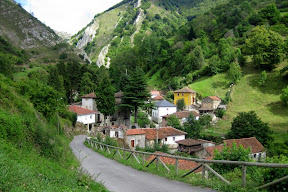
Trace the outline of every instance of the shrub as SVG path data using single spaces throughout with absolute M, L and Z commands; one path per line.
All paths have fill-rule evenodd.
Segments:
M 217 117 L 222 118 L 223 118 L 223 117 L 225 114 L 226 113 L 225 109 L 217 109 L 216 112 L 215 112 Z
M 118 146 L 117 140 L 114 139 L 107 135 L 105 138 L 104 143 L 105 144 L 113 146 L 117 146 L 116 147 Z

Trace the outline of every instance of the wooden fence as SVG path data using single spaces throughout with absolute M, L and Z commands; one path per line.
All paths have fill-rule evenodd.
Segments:
M 228 185 L 232 184 L 208 165 L 209 164 L 223 164 L 238 165 L 242 166 L 242 187 L 246 187 L 246 172 L 248 166 L 260 167 L 273 168 L 288 168 L 288 164 L 264 163 L 251 162 L 239 161 L 217 160 L 208 160 L 196 158 L 192 158 L 182 157 L 171 155 L 151 153 L 147 152 L 137 151 L 129 149 L 126 149 L 108 145 L 91 139 L 91 138 L 87 137 L 86 139 L 89 145 L 103 151 L 106 151 L 114 156 L 117 155 L 122 158 L 127 160 L 131 158 L 139 164 L 141 164 L 137 154 L 141 154 L 142 158 L 142 164 L 145 165 L 146 161 L 145 156 L 155 156 L 145 167 L 149 167 L 155 160 L 157 169 L 159 168 L 159 163 L 161 163 L 164 168 L 169 172 L 171 171 L 165 164 L 160 157 L 166 157 L 175 159 L 175 174 L 178 175 L 179 160 L 193 161 L 199 163 L 200 165 L 191 170 L 187 173 L 181 176 L 183 178 L 202 167 L 202 179 L 206 179 L 205 174 L 206 170 L 212 173 L 222 181 Z M 268 187 L 286 180 L 288 180 L 288 175 L 273 181 L 264 185 L 258 187 L 255 189 L 262 189 Z M 123 150 L 123 155 L 119 152 Z

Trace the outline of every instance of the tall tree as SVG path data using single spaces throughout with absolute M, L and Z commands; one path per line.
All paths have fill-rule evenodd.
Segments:
M 104 70 L 102 75 L 102 79 L 100 80 L 99 84 L 96 88 L 96 104 L 99 111 L 104 115 L 105 123 L 106 125 L 106 117 L 110 115 L 113 115 L 115 111 L 115 104 L 114 89 L 111 84 L 111 79 L 110 81 L 109 75 L 107 70 Z
M 246 49 L 248 53 L 253 55 L 252 59 L 254 64 L 259 67 L 269 70 L 273 69 L 277 63 L 278 64 L 281 60 L 282 54 L 283 53 L 284 41 L 282 37 L 277 33 L 267 29 L 266 28 L 265 26 L 258 26 L 253 29 L 251 34 L 247 40 L 246 38 Z
M 198 120 L 196 120 L 192 113 L 191 113 L 187 119 L 188 120 L 184 123 L 183 127 L 185 132 L 187 132 L 187 136 L 188 138 L 199 137 L 201 132 L 203 128 Z
M 229 77 L 230 77 L 234 84 L 236 84 L 241 78 L 242 74 L 240 65 L 237 63 L 234 62 L 230 64 L 230 68 L 228 72 Z
M 124 93 L 123 102 L 122 106 L 130 108 L 134 110 L 135 114 L 135 121 L 133 122 L 137 123 L 137 119 L 138 107 L 146 106 L 145 105 L 145 101 L 147 101 L 150 95 L 147 89 L 147 85 L 144 72 L 143 71 L 140 67 L 136 67 L 136 69 L 128 75 L 127 82 L 127 83 L 123 90 Z
M 254 111 L 250 111 L 248 112 L 240 112 L 233 120 L 231 128 L 229 134 L 228 132 L 228 137 L 236 139 L 240 138 L 255 137 L 263 144 L 267 145 L 272 139 L 271 135 L 272 133 L 268 124 L 263 122 L 257 115 Z

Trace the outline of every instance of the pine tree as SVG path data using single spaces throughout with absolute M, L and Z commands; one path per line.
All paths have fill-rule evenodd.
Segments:
M 145 101 L 147 101 L 150 95 L 147 89 L 147 85 L 144 72 L 141 68 L 137 67 L 129 76 L 128 74 L 127 83 L 123 90 L 124 94 L 122 107 L 127 107 L 134 110 L 135 114 L 135 123 L 137 123 L 137 119 L 138 107 L 146 106 L 145 105 Z
M 110 80 L 108 72 L 105 70 L 106 71 L 102 74 L 103 76 L 103 77 L 96 88 L 96 104 L 99 111 L 104 115 L 104 119 L 106 120 L 106 116 L 113 115 L 115 111 L 115 104 L 114 89 L 111 84 L 111 80 Z

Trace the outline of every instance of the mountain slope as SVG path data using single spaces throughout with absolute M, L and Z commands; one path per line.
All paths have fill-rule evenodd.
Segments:
M 0 10 L 1 8 L 0 17 L 1 17 L 0 24 L 0 35 L 5 37 L 10 40 L 13 44 L 18 46 L 23 49 L 27 49 L 43 47 L 43 46 L 48 47 L 54 46 L 60 42 L 60 38 L 56 35 L 54 31 L 46 26 L 31 15 L 27 12 L 21 7 L 13 1 L 7 0 L 0 0 Z

